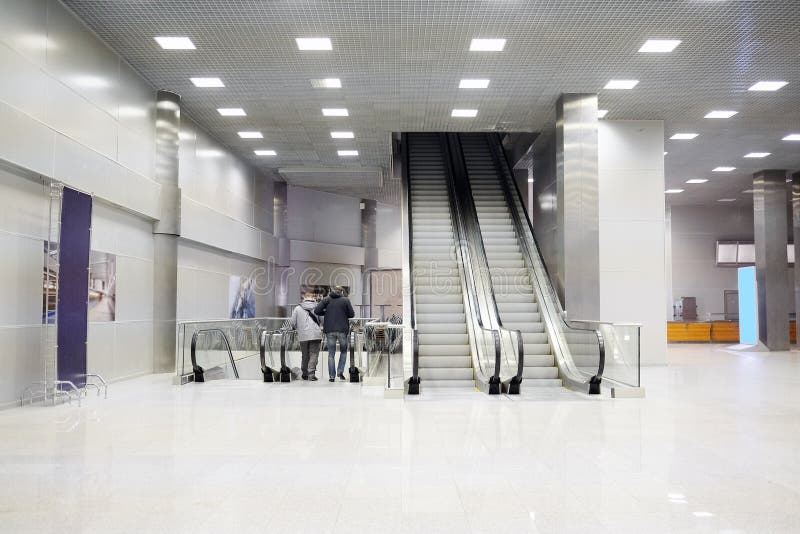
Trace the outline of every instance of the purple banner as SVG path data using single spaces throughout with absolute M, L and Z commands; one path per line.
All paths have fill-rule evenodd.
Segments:
M 79 388 L 85 386 L 87 367 L 88 279 L 90 251 L 90 233 L 92 209 L 92 196 L 64 187 L 63 191 L 59 248 L 58 296 L 57 313 L 57 343 L 58 379 L 72 382 Z

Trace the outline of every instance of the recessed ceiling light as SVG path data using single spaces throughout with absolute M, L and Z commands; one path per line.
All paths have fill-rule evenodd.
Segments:
M 216 158 L 224 156 L 224 154 L 222 151 L 215 149 L 197 149 L 195 154 L 199 157 L 206 158 Z
M 645 42 L 639 50 L 642 53 L 665 53 L 672 52 L 681 42 L 681 40 L 651 39 Z
M 716 110 L 710 112 L 704 116 L 704 118 L 717 119 L 725 119 L 730 118 L 738 113 L 737 111 L 721 110 Z
M 786 86 L 788 82 L 782 81 L 759 81 L 747 89 L 750 91 L 776 91 Z
M 697 512 L 693 512 L 693 515 L 697 517 L 713 517 L 714 515 L 713 513 L 704 511 L 695 511 Z
M 263 138 L 263 134 L 259 131 L 242 131 L 238 132 L 239 137 L 245 139 L 261 139 Z
M 312 79 L 311 82 L 312 87 L 317 88 L 342 88 L 341 80 L 338 78 L 326 78 L 324 79 Z
M 800 134 L 796 133 L 794 133 L 786 136 L 782 138 L 782 140 L 787 141 L 800 141 Z
M 749 189 L 741 191 L 744 193 L 748 193 L 750 194 L 754 193 L 754 190 L 752 189 Z
M 690 179 L 685 182 L 688 184 L 702 184 L 708 182 L 708 180 L 706 179 Z
M 608 111 L 609 110 L 599 109 L 598 112 L 598 119 L 602 119 L 603 118 L 607 115 Z
M 358 156 L 359 154 L 357 150 L 338 150 L 337 152 L 340 157 L 351 157 Z
M 246 116 L 245 111 L 241 108 L 218 108 L 217 110 L 221 116 Z
M 723 199 L 718 199 L 718 202 L 734 202 L 737 200 L 734 198 L 721 198 Z
M 158 36 L 160 37 L 155 37 L 155 39 L 162 49 L 181 50 L 192 50 L 196 48 L 192 41 L 187 37 Z
M 330 38 L 296 38 L 296 42 L 299 50 L 332 50 L 332 44 Z
M 338 139 L 353 139 L 355 134 L 351 131 L 333 131 L 330 133 L 331 137 L 331 138 Z
M 712 168 L 712 172 L 730 172 L 736 169 L 736 167 L 728 166 L 720 166 L 713 169 Z
M 478 110 L 476 109 L 453 109 L 451 113 L 451 117 L 462 117 L 473 118 L 477 116 Z
M 763 158 L 768 156 L 772 154 L 771 153 L 765 152 L 752 152 L 747 154 L 743 157 L 748 158 Z
M 259 156 L 276 156 L 276 152 L 275 150 L 265 149 L 261 149 L 257 150 L 254 150 L 254 153 Z
M 484 89 L 488 88 L 490 81 L 489 79 L 461 79 L 459 86 L 460 89 Z
M 667 194 L 676 194 L 681 193 L 685 190 L 683 189 L 669 189 L 665 190 L 666 195 Z
M 529 183 L 534 183 L 534 178 L 528 178 L 527 181 Z
M 333 117 L 344 117 L 349 116 L 349 111 L 345 108 L 322 108 L 322 112 L 324 116 Z
M 633 89 L 639 82 L 638 80 L 611 80 L 605 85 L 604 89 L 621 89 L 625 90 L 629 89 Z
M 506 43 L 506 39 L 472 39 L 469 51 L 503 51 Z
M 664 156 L 668 155 L 668 152 L 666 151 L 665 150 L 663 154 Z
M 698 137 L 699 134 L 695 133 L 676 133 L 670 137 L 670 139 L 675 140 L 691 140 L 697 137 Z
M 205 88 L 216 88 L 225 87 L 225 86 L 221 79 L 217 77 L 193 77 L 189 79 L 196 87 Z

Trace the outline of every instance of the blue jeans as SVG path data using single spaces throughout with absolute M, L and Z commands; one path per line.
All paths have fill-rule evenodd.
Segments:
M 340 332 L 329 332 L 327 335 L 328 359 L 329 378 L 333 378 L 339 374 L 343 374 L 346 364 L 349 341 L 349 337 L 348 333 Z M 341 351 L 337 369 L 335 365 L 336 347 L 337 340 Z

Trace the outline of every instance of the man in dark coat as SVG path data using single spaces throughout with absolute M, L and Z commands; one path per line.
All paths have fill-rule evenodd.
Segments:
M 329 375 L 329 381 L 334 383 L 336 375 L 342 380 L 346 380 L 343 373 L 346 364 L 349 341 L 349 319 L 355 316 L 354 310 L 348 298 L 344 294 L 344 288 L 336 285 L 314 310 L 315 315 L 324 317 L 323 330 L 327 338 Z M 336 346 L 337 340 L 340 347 L 340 356 L 337 369 L 335 364 Z

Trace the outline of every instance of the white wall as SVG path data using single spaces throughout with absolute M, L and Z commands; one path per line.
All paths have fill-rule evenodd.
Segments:
M 24 178 L 16 173 L 0 167 L 0 263 L 0 278 L 3 282 L 0 286 L 0 407 L 16 402 L 23 388 L 32 381 L 40 379 L 43 372 L 41 352 L 43 242 L 47 234 L 48 193 L 50 188 L 41 182 Z
M 179 181 L 181 189 L 181 234 L 182 238 L 230 252 L 266 261 L 276 254 L 276 243 L 272 236 L 273 222 L 273 182 L 271 178 L 260 174 L 244 163 L 207 135 L 190 119 L 183 117 L 181 127 Z
M 642 365 L 666 364 L 666 317 L 664 304 L 666 297 L 665 254 L 665 229 L 663 146 L 663 121 L 600 121 L 598 135 L 600 274 L 600 311 L 602 320 L 616 322 L 633 322 L 642 324 L 641 353 Z
M 97 201 L 93 204 L 91 249 L 116 254 L 116 316 L 114 322 L 97 322 L 89 324 L 87 366 L 89 373 L 99 373 L 107 380 L 118 380 L 153 372 L 153 240 L 151 223 L 136 216 Z
M 152 218 L 158 217 L 158 195 L 160 187 L 152 178 L 154 166 L 154 125 L 155 91 L 56 0 L 0 0 L 0 130 L 0 158 L 48 177 L 52 177 L 73 187 Z
M 360 199 L 293 186 L 289 186 L 287 190 L 288 222 L 287 235 L 288 239 L 293 240 L 354 246 L 361 247 L 361 224 Z

